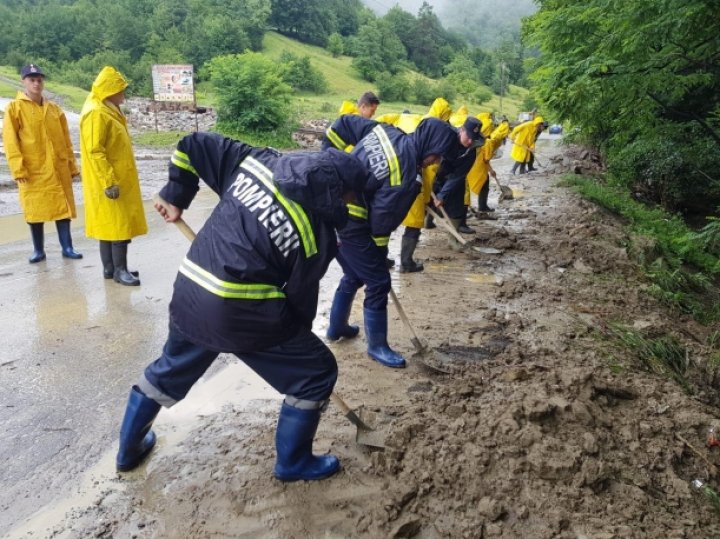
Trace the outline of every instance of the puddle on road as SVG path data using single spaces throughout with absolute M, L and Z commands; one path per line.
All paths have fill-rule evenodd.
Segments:
M 44 537 L 49 535 L 53 528 L 65 522 L 73 511 L 80 511 L 97 504 L 111 491 L 113 496 L 120 494 L 132 483 L 145 480 L 148 474 L 148 463 L 152 466 L 153 458 L 168 457 L 176 452 L 181 441 L 185 440 L 194 429 L 201 426 L 200 417 L 217 413 L 227 406 L 247 407 L 253 400 L 277 401 L 279 408 L 282 397 L 241 361 L 233 358 L 230 363 L 208 378 L 200 380 L 185 399 L 170 409 L 162 409 L 152 427 L 158 437 L 158 442 L 149 459 L 136 470 L 119 476 L 115 470 L 115 453 L 118 447 L 114 443 L 112 449 L 104 454 L 98 463 L 86 471 L 80 479 L 75 491 L 67 497 L 44 507 L 27 519 L 25 523 L 11 530 L 8 537 Z M 66 528 L 61 535 L 52 535 L 57 539 L 72 536 L 72 530 Z

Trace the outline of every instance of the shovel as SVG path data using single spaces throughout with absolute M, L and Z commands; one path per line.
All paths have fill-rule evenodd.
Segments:
M 434 210 L 430 206 L 426 206 L 426 211 L 438 222 L 465 247 L 469 247 L 478 252 L 484 254 L 502 254 L 503 250 L 492 248 L 473 246 L 458 232 L 452 224 L 444 208 L 440 206 L 443 216 L 441 216 Z M 435 194 L 433 193 L 433 200 L 437 201 L 438 200 Z
M 334 392 L 331 395 L 331 399 L 335 405 L 339 407 L 346 418 L 359 429 L 356 438 L 360 435 L 360 431 L 362 430 L 369 433 L 375 430 L 366 423 Z M 180 217 L 174 223 L 186 238 L 191 242 L 195 241 L 196 235 L 193 229 Z M 153 199 L 157 202 L 161 202 L 163 200 L 156 194 Z M 369 446 L 374 444 L 365 444 Z
M 429 349 L 427 345 L 421 342 L 410 322 L 399 300 L 393 289 L 391 287 L 390 295 L 403 323 L 412 335 L 411 341 L 416 351 L 413 357 L 426 367 L 431 371 L 436 373 L 449 374 L 453 372 L 437 365 L 447 361 L 450 359 L 436 351 Z M 428 356 L 432 356 L 432 362 L 428 362 Z

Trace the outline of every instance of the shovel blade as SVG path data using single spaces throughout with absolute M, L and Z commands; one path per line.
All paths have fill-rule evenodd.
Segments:
M 361 407 L 358 411 L 361 421 L 365 424 L 371 427 L 372 430 L 364 428 L 358 427 L 356 434 L 356 442 L 363 445 L 378 448 L 385 448 L 389 424 L 392 419 L 390 416 Z

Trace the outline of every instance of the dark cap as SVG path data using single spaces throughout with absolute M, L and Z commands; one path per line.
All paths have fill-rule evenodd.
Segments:
M 484 141 L 484 138 L 481 132 L 482 126 L 480 120 L 475 117 L 469 116 L 465 121 L 462 126 L 465 130 L 467 134 L 474 143 L 470 147 L 475 148 L 483 145 Z
M 21 79 L 25 78 L 32 75 L 45 77 L 45 74 L 40 67 L 34 64 L 30 64 L 22 67 L 21 72 Z

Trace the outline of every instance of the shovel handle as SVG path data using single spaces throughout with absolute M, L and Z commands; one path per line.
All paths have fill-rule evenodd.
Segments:
M 196 235 L 193 229 L 186 223 L 182 217 L 179 217 L 172 223 L 175 224 L 184 236 L 191 242 L 195 241 Z M 167 204 L 167 202 L 162 199 L 159 194 L 154 194 L 153 199 L 154 203 Z
M 334 392 L 330 396 L 332 402 L 344 413 L 342 414 L 346 415 L 353 412 L 346 403 Z
M 443 217 L 438 214 L 438 213 L 428 206 L 426 209 L 434 219 L 441 223 L 447 230 L 453 236 L 463 245 L 467 245 L 467 240 L 461 236 L 450 223 Z
M 418 352 L 423 352 L 426 348 L 426 346 L 422 344 L 412 326 L 397 296 L 392 288 L 390 290 L 390 295 L 395 306 L 406 328 L 410 331 L 413 336 L 414 337 L 410 340 L 415 347 Z

